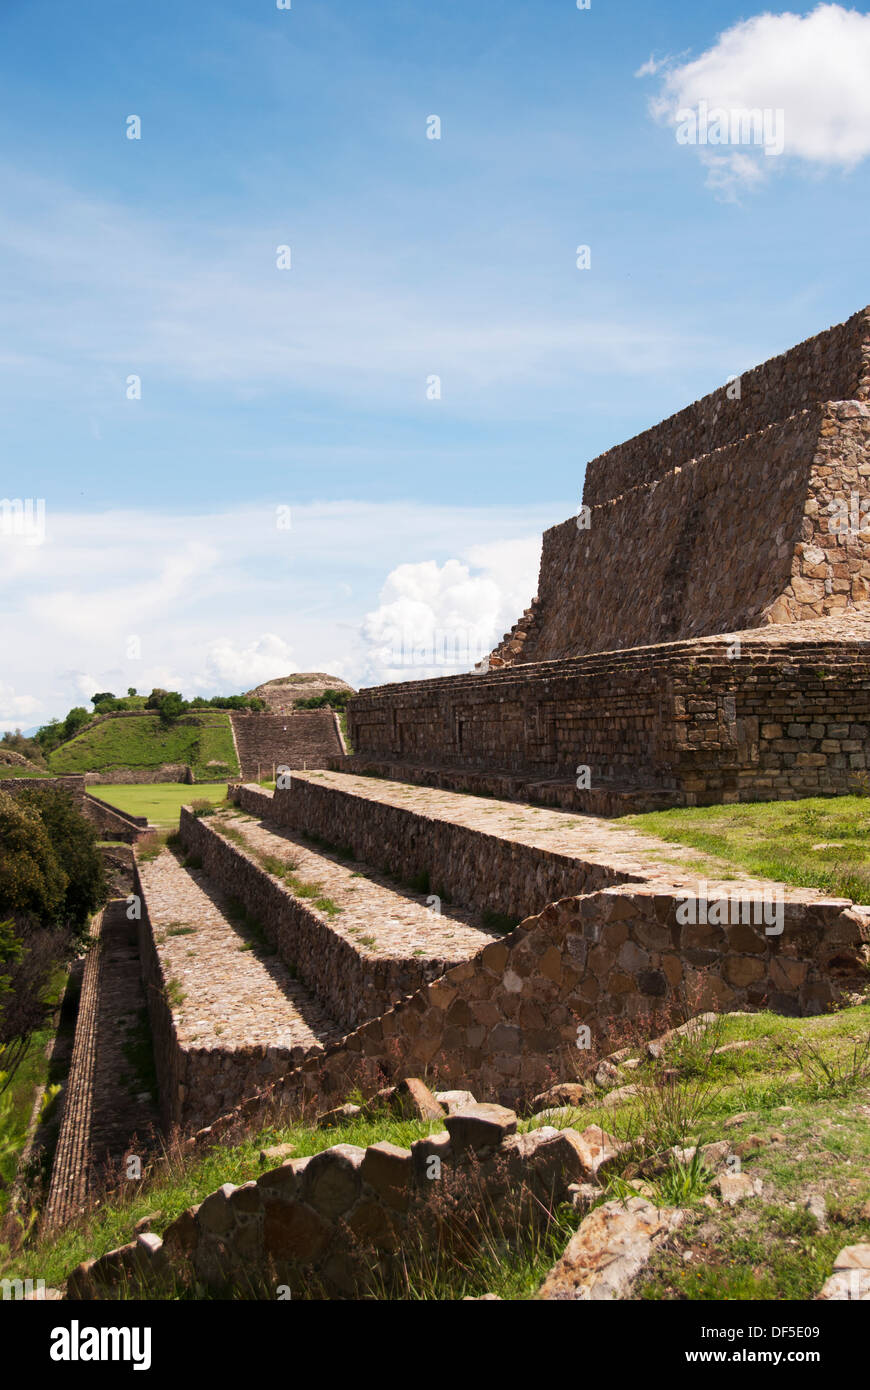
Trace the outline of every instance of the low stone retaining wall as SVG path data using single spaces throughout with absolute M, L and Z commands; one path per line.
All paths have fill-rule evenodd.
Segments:
M 445 1129 L 415 1142 L 408 1150 L 385 1141 L 366 1148 L 342 1144 L 310 1157 L 292 1160 L 237 1188 L 227 1183 L 174 1221 L 160 1238 L 153 1234 L 78 1267 L 67 1280 L 69 1299 L 118 1297 L 197 1280 L 216 1292 L 228 1284 L 275 1297 L 280 1284 L 293 1293 L 338 1298 L 372 1292 L 371 1271 L 385 1283 L 401 1272 L 410 1247 L 436 1249 L 453 1240 L 466 1248 L 483 1237 L 483 1213 L 522 1213 L 526 1223 L 543 1224 L 549 1211 L 567 1199 L 569 1184 L 594 1180 L 605 1155 L 616 1156 L 601 1131 L 593 1126 L 583 1133 L 546 1127 L 519 1135 L 514 1112 L 496 1106 L 472 1105 L 445 1119 Z
M 167 1132 L 175 1125 L 188 1132 L 205 1125 L 217 1114 L 238 1104 L 242 1098 L 262 1091 L 276 1077 L 297 1066 L 305 1055 L 305 1049 L 255 1045 L 226 1048 L 184 1046 L 179 1040 L 171 1005 L 169 983 L 165 976 L 150 920 L 140 870 L 136 864 L 134 891 L 140 902 L 139 935 L 140 955 L 151 1027 L 162 1123 Z
M 147 817 L 132 815 L 89 793 L 85 793 L 83 806 L 84 814 L 106 837 L 134 843 L 146 832 L 148 824 Z
M 300 979 L 320 1000 L 338 1022 L 349 1029 L 379 1015 L 427 981 L 442 975 L 450 962 L 431 958 L 375 957 L 333 929 L 328 918 L 311 905 L 295 896 L 239 846 L 223 837 L 209 825 L 209 817 L 196 818 L 187 808 L 181 809 L 180 834 L 187 851 L 199 855 L 210 880 L 229 895 L 236 897 L 257 920 L 284 963 L 295 968 Z M 258 798 L 266 803 L 259 813 L 272 819 L 272 799 L 252 790 L 249 804 L 254 805 Z
M 202 1143 L 238 1126 L 244 1130 L 278 1110 L 297 1112 L 334 1105 L 356 1087 L 369 1094 L 387 1078 L 426 1074 L 444 1089 L 472 1084 L 478 1097 L 510 1104 L 544 1089 L 557 1075 L 570 1076 L 580 1042 L 604 1054 L 624 1019 L 645 1016 L 682 998 L 697 999 L 699 1008 L 720 1011 L 765 1007 L 790 1015 L 820 1013 L 845 993 L 864 989 L 870 948 L 870 913 L 842 899 L 785 900 L 781 935 L 743 921 L 724 926 L 678 921 L 685 913 L 682 897 L 650 885 L 628 885 L 557 902 L 372 1022 L 365 1024 L 321 1057 L 285 1077 L 261 1097 L 253 1097 L 211 1125 Z M 729 888 L 725 883 L 708 889 L 710 903 Z M 582 1039 L 581 1024 L 589 1028 L 589 1039 Z
M 432 891 L 481 912 L 489 910 L 516 920 L 540 909 L 540 905 L 573 893 L 593 891 L 630 879 L 631 875 L 569 855 L 550 852 L 406 808 L 363 799 L 349 791 L 318 782 L 315 775 L 293 776 L 290 787 L 268 795 L 254 788 L 230 784 L 229 794 L 243 810 L 334 843 L 352 847 L 356 858 L 387 873 L 397 874 L 408 881 L 428 873 Z
M 85 777 L 78 775 L 67 776 L 20 778 L 0 778 L 0 789 L 13 797 L 25 794 L 31 789 L 41 790 L 47 788 L 64 790 L 70 795 L 77 810 L 82 811 L 85 794 Z
M 62 1101 L 62 1114 L 46 1200 L 41 1219 L 41 1228 L 45 1231 L 55 1230 L 80 1214 L 87 1194 L 91 1160 L 90 1139 L 96 1057 L 96 1044 L 102 967 L 101 934 L 105 908 L 92 920 L 90 932 L 91 948 L 85 960 L 71 1061 Z
M 195 779 L 191 767 L 183 764 L 164 764 L 157 768 L 120 768 L 84 773 L 84 780 L 88 785 L 101 784 L 111 785 L 171 783 L 194 783 Z

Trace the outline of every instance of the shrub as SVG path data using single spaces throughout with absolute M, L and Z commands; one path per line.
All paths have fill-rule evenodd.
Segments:
M 294 703 L 294 708 L 301 709 L 315 709 L 328 706 L 336 710 L 344 710 L 354 692 L 347 690 L 326 689 L 321 696 L 296 699 Z

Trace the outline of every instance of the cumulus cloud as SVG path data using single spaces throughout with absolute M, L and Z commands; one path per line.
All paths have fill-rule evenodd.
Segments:
M 237 693 L 297 669 L 324 671 L 358 685 L 408 677 L 410 669 L 400 663 L 391 671 L 382 650 L 391 644 L 389 625 L 434 642 L 436 630 L 465 635 L 471 653 L 487 650 L 515 620 L 534 592 L 540 532 L 572 510 L 569 502 L 543 502 L 535 507 L 463 507 L 409 503 L 341 501 L 294 506 L 292 530 L 276 527 L 275 508 L 265 505 L 198 514 L 163 511 L 51 512 L 45 545 L 27 546 L 0 537 L 0 608 L 6 615 L 0 727 L 31 726 L 89 701 L 95 691 L 178 689 L 187 696 Z M 444 673 L 440 652 L 429 673 Z
M 11 731 L 25 724 L 30 725 L 34 717 L 41 713 L 42 705 L 38 698 L 29 694 L 18 694 L 14 686 L 0 680 L 0 732 L 7 730 Z
M 203 685 L 207 688 L 217 687 L 230 691 L 243 691 L 291 672 L 295 669 L 293 648 L 279 636 L 273 633 L 264 633 L 243 648 L 228 639 L 218 640 L 207 649 Z
M 471 546 L 464 561 L 453 558 L 441 564 L 431 560 L 397 566 L 388 576 L 381 592 L 379 607 L 366 615 L 362 629 L 370 648 L 367 678 L 375 683 L 418 679 L 467 671 L 492 648 L 525 608 L 536 589 L 540 544 L 538 536 Z
M 800 162 L 806 169 L 852 169 L 870 154 L 870 15 L 835 4 L 820 4 L 808 15 L 766 13 L 741 22 L 724 32 L 710 49 L 691 61 L 669 67 L 660 92 L 649 104 L 654 117 L 674 129 L 682 143 L 696 143 L 685 137 L 688 111 L 699 116 L 697 150 L 708 171 L 708 184 L 726 197 L 763 181 L 781 161 L 765 155 L 765 143 L 784 160 Z M 751 139 L 731 114 L 727 139 L 721 139 L 725 127 L 713 128 L 714 113 L 770 113 L 770 139 L 762 139 L 760 123 Z M 775 113 L 781 113 L 782 144 L 773 134 Z M 636 75 L 655 73 L 657 65 L 651 60 Z M 706 129 L 708 143 L 701 143 L 701 129 Z

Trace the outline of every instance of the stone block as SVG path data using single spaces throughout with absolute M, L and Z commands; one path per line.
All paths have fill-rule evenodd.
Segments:
M 491 1104 L 477 1104 L 465 1107 L 445 1119 L 445 1123 L 454 1151 L 458 1153 L 467 1150 L 477 1151 L 496 1146 L 506 1137 L 517 1130 L 517 1117 L 515 1112 L 499 1105 Z

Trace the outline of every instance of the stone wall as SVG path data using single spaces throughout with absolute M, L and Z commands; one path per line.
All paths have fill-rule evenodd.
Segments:
M 349 706 L 350 736 L 357 753 L 352 761 L 412 768 L 461 768 L 472 782 L 477 770 L 512 772 L 529 783 L 542 778 L 562 779 L 570 807 L 600 811 L 592 797 L 616 784 L 670 795 L 672 804 L 701 804 L 855 792 L 865 779 L 870 751 L 870 604 L 840 616 L 737 634 L 559 661 L 515 666 L 502 671 L 386 686 L 361 692 Z M 574 791 L 574 774 L 580 765 L 590 768 L 592 792 Z M 524 795 L 521 783 L 507 795 Z
M 97 828 L 105 838 L 126 841 L 133 844 L 147 831 L 148 818 L 127 813 L 90 793 L 85 793 L 83 807 L 85 815 Z
M 156 768 L 120 768 L 84 773 L 84 781 L 90 786 L 103 784 L 110 785 L 173 783 L 193 783 L 195 779 L 191 768 L 184 764 L 163 764 Z
M 344 750 L 335 713 L 330 707 L 312 710 L 299 710 L 288 713 L 244 712 L 232 711 L 231 718 L 242 778 L 271 778 L 278 764 L 293 768 L 325 766 L 328 759 L 342 754 Z
M 482 1211 L 501 1217 L 509 1232 L 512 1220 L 543 1227 L 550 1211 L 569 1198 L 570 1184 L 592 1181 L 617 1155 L 616 1145 L 595 1125 L 583 1132 L 546 1126 L 518 1135 L 516 1114 L 500 1107 L 472 1105 L 444 1119 L 445 1127 L 403 1149 L 387 1141 L 367 1147 L 338 1144 L 313 1156 L 291 1160 L 236 1188 L 228 1182 L 172 1222 L 161 1239 L 151 1234 L 74 1269 L 68 1281 L 68 1297 L 75 1299 L 147 1296 L 171 1284 L 202 1284 L 218 1293 L 230 1283 L 260 1297 L 276 1297 L 278 1285 L 285 1285 L 293 1295 L 344 1298 L 376 1294 L 379 1278 L 386 1284 L 401 1272 L 409 1249 L 443 1249 L 452 1240 L 477 1243 L 483 1236 Z
M 352 848 L 355 858 L 386 873 L 400 875 L 406 880 L 428 878 L 432 892 L 481 912 L 490 911 L 517 920 L 539 908 L 541 904 L 572 893 L 600 888 L 619 881 L 622 875 L 610 867 L 497 837 L 450 821 L 424 817 L 412 809 L 375 802 L 362 803 L 352 792 L 345 792 L 331 785 L 319 786 L 314 778 L 294 778 L 290 787 L 266 797 L 249 787 L 230 787 L 230 793 L 242 809 Z
M 238 845 L 224 838 L 210 826 L 208 817 L 196 818 L 186 807 L 181 811 L 180 832 L 186 850 L 199 856 L 211 882 L 240 901 L 261 924 L 271 945 L 340 1024 L 351 1030 L 364 1020 L 378 1016 L 399 999 L 417 990 L 423 983 L 444 973 L 448 963 L 428 956 L 418 959 L 374 956 L 337 931 L 312 903 L 296 897 Z M 273 798 L 246 787 L 235 795 L 244 810 L 256 806 L 259 813 L 288 824 L 273 808 Z
M 25 794 L 30 789 L 56 788 L 68 792 L 78 810 L 83 812 L 85 795 L 85 777 L 78 775 L 65 775 L 67 776 L 0 779 L 0 789 L 13 797 Z
M 170 983 L 166 977 L 151 924 L 139 869 L 136 865 L 134 891 L 140 902 L 139 950 L 148 1006 L 160 1102 L 161 1120 L 166 1133 L 176 1125 L 184 1131 L 194 1130 L 208 1123 L 216 1114 L 237 1104 L 243 1097 L 258 1093 L 273 1079 L 299 1063 L 305 1055 L 305 1049 L 258 1046 L 225 1048 L 183 1046 L 178 1037 L 172 1010 Z
M 587 465 L 583 501 L 592 507 L 642 484 L 651 483 L 676 467 L 824 401 L 870 400 L 870 309 L 862 309 L 842 323 L 741 375 L 739 400 L 728 400 L 726 385 L 648 430 L 598 456 Z
M 511 1104 L 575 1073 L 583 1063 L 577 1052 L 580 1025 L 588 1026 L 595 1055 L 606 1055 L 625 1018 L 643 1019 L 682 998 L 697 1001 L 697 1008 L 720 1011 L 766 1007 L 791 1015 L 821 1012 L 845 993 L 865 988 L 870 944 L 870 912 L 845 901 L 795 890 L 784 899 L 781 933 L 769 935 L 760 922 L 760 909 L 744 897 L 742 906 L 728 905 L 728 925 L 704 924 L 704 909 L 686 910 L 685 904 L 699 901 L 697 893 L 677 894 L 660 886 L 629 884 L 556 902 L 439 979 L 276 1083 L 268 1092 L 243 1102 L 233 1113 L 212 1122 L 202 1142 L 214 1142 L 223 1133 L 258 1126 L 276 1111 L 302 1113 L 336 1104 L 357 1087 L 369 1095 L 386 1082 L 414 1073 L 445 1089 L 473 1084 L 477 1098 Z M 704 902 L 714 902 L 731 891 L 727 883 L 706 886 Z
M 710 453 L 592 509 L 589 529 L 579 529 L 575 517 L 545 532 L 534 627 L 512 636 L 524 663 L 751 628 L 767 623 L 819 617 L 867 597 L 870 592 L 870 529 L 858 535 L 831 534 L 829 503 L 849 500 L 853 491 L 870 499 L 870 404 L 839 402 L 804 412 Z

